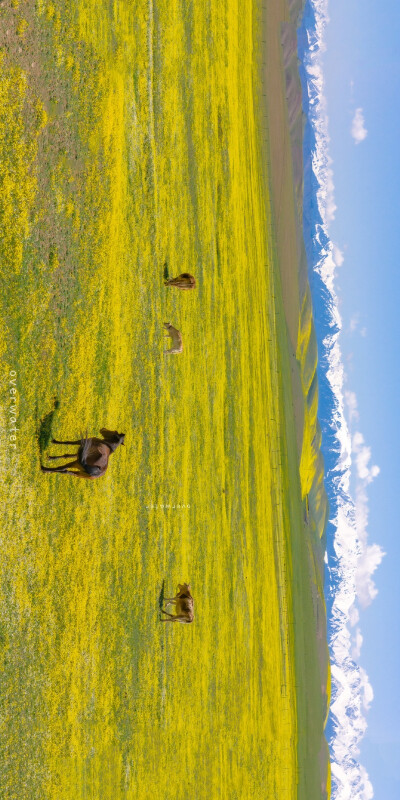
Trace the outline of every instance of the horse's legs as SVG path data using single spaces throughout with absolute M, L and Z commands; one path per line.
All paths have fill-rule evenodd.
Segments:
M 61 441 L 54 439 L 52 439 L 52 443 L 57 444 L 70 444 L 81 445 L 82 443 L 82 439 L 78 440 L 70 441 L 72 440 L 65 441 Z
M 161 612 L 167 615 L 169 618 L 174 619 L 175 619 L 175 616 L 171 614 L 163 609 L 161 609 Z M 161 620 L 164 621 L 170 621 L 168 620 Z
M 73 458 L 76 456 L 76 453 L 72 454 L 67 454 L 55 456 L 48 456 L 49 459 L 55 459 L 70 458 L 70 457 Z
M 41 466 L 42 471 L 47 472 L 57 472 L 61 473 L 65 471 L 68 467 L 75 467 L 79 466 L 79 461 L 77 460 L 72 461 L 74 462 L 70 462 L 66 464 L 61 467 L 56 467 L 52 468 L 46 467 Z

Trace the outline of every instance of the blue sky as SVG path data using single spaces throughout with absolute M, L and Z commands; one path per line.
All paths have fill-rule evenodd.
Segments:
M 387 554 L 372 577 L 379 592 L 370 606 L 361 611 L 359 625 L 363 639 L 358 661 L 366 671 L 374 692 L 374 699 L 366 716 L 368 727 L 360 746 L 360 761 L 367 771 L 374 790 L 374 797 L 396 800 L 400 797 L 400 648 L 400 581 L 399 577 L 400 549 L 398 453 L 400 446 L 399 398 L 400 318 L 400 4 L 391 0 L 330 0 L 328 8 L 330 21 L 325 32 L 326 51 L 323 56 L 325 86 L 336 211 L 329 228 L 330 237 L 343 254 L 343 264 L 337 269 L 336 288 L 343 325 L 340 342 L 346 375 L 346 388 L 356 396 L 358 417 L 353 419 L 351 430 L 362 432 L 365 446 L 371 449 L 371 464 L 378 465 L 380 472 L 368 486 L 368 544 L 378 543 Z M 358 108 L 358 143 L 350 132 Z

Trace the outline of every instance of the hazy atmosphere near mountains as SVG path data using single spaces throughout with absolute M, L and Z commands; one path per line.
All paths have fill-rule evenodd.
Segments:
M 22 800 L 178 800 L 210 798 L 288 800 L 365 800 L 398 797 L 399 640 L 393 611 L 398 609 L 394 454 L 399 443 L 395 401 L 398 378 L 397 157 L 394 99 L 399 95 L 398 45 L 400 13 L 396 6 L 308 0 L 232 0 L 188 2 L 177 0 L 0 0 L 0 426 L 2 513 L 0 548 L 0 797 Z

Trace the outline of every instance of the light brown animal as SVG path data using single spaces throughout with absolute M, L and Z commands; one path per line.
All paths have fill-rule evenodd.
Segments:
M 42 472 L 58 472 L 62 474 L 70 474 L 80 478 L 91 479 L 101 477 L 106 472 L 110 455 L 115 452 L 118 446 L 124 444 L 124 438 L 125 434 L 120 434 L 115 431 L 110 431 L 103 428 L 100 431 L 104 439 L 83 437 L 79 440 L 70 441 L 65 441 L 51 440 L 55 444 L 63 444 L 80 445 L 77 454 L 65 454 L 58 456 L 49 456 L 50 459 L 66 458 L 77 456 L 74 461 L 67 463 L 60 467 L 51 468 L 41 465 Z
M 164 326 L 168 332 L 168 336 L 170 336 L 172 341 L 172 347 L 169 349 L 164 351 L 165 354 L 170 354 L 181 353 L 183 350 L 182 336 L 179 330 L 173 327 L 171 323 L 164 323 Z
M 192 289 L 196 286 L 196 282 L 194 277 L 188 273 L 183 273 L 177 277 L 165 280 L 164 283 L 165 286 L 175 286 L 183 290 L 187 290 Z
M 166 606 L 173 604 L 175 604 L 175 609 L 177 613 L 173 615 L 161 608 L 162 613 L 167 614 L 167 619 L 161 619 L 161 621 L 168 622 L 172 622 L 177 621 L 183 624 L 188 624 L 194 621 L 194 601 L 190 591 L 190 585 L 185 583 L 178 585 L 178 591 L 175 597 L 171 598 L 166 598 L 164 601 Z

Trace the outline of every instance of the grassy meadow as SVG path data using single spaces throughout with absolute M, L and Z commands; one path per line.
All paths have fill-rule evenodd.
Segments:
M 4 498 L 0 536 L 0 797 L 9 800 L 100 800 L 294 798 L 315 796 L 314 784 L 306 786 L 302 766 L 314 751 L 298 741 L 308 675 L 295 668 L 295 643 L 293 596 L 303 591 L 292 580 L 292 536 L 303 536 L 303 509 L 295 438 L 288 399 L 291 391 L 285 325 L 266 185 L 261 166 L 259 52 L 260 16 L 254 3 L 164 0 L 59 0 L 3 0 L 0 5 L 0 196 L 1 485 Z M 126 433 L 125 444 L 112 456 L 106 475 L 97 481 L 79 481 L 70 476 L 41 474 L 40 464 L 59 451 L 48 440 L 99 434 L 101 426 Z M 183 581 L 190 582 L 195 602 L 195 622 L 190 626 L 160 623 L 159 605 Z M 164 287 L 164 268 L 173 276 L 186 271 L 195 274 L 198 288 L 190 292 Z M 179 356 L 165 356 L 164 320 L 182 331 L 184 350 Z M 298 544 L 298 570 L 308 571 L 307 558 Z

